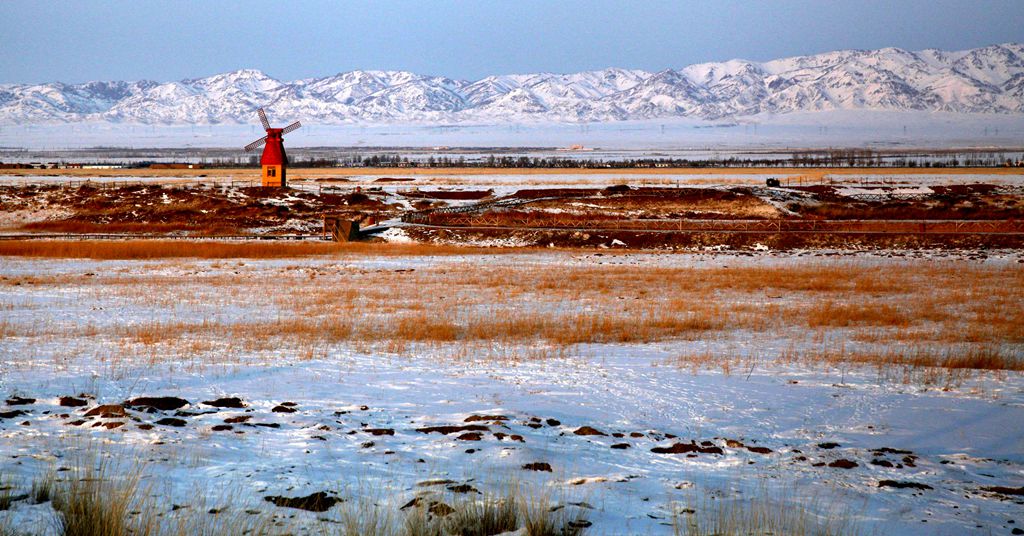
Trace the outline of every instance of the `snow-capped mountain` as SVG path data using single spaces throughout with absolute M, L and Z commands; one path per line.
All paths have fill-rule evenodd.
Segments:
M 613 68 L 570 74 L 543 73 L 490 76 L 474 82 L 400 71 L 352 71 L 322 78 L 280 82 L 257 70 L 246 69 L 208 77 L 171 82 L 93 82 L 81 84 L 0 85 L 0 124 L 96 121 L 153 124 L 183 124 L 254 123 L 256 107 L 263 106 L 277 123 L 294 120 L 334 124 L 361 122 L 381 123 L 546 121 L 569 122 L 688 117 L 708 120 L 729 119 L 763 113 L 781 114 L 825 110 L 906 110 L 984 113 L 1024 113 L 1024 45 L 1012 43 L 956 52 L 929 50 L 914 52 L 893 48 L 868 51 L 849 50 L 756 63 L 743 60 L 699 64 L 656 72 Z

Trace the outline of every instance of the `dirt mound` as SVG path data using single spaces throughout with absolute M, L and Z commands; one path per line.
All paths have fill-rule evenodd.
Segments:
M 229 186 L 210 188 L 155 185 L 102 186 L 98 183 L 71 187 L 55 185 L 0 186 L 0 211 L 12 216 L 3 220 L 4 225 L 25 231 L 67 233 L 139 233 L 207 235 L 266 234 L 313 234 L 321 231 L 323 214 L 327 213 L 341 215 L 348 219 L 361 220 L 370 217 L 384 219 L 397 215 L 401 207 L 387 203 L 387 194 L 380 192 L 361 192 L 339 193 L 300 190 Z
M 263 499 L 279 507 L 284 507 L 300 509 L 315 512 L 324 512 L 328 510 L 338 503 L 342 502 L 341 499 L 329 495 L 322 491 L 313 493 L 307 496 L 301 497 L 268 496 Z

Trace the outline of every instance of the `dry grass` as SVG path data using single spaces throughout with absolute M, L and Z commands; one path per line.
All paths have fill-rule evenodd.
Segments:
M 42 233 L 81 234 L 108 234 L 129 233 L 144 234 L 148 233 L 157 234 L 167 234 L 179 231 L 188 231 L 200 236 L 204 235 L 227 234 L 231 235 L 244 233 L 238 229 L 220 227 L 215 229 L 206 224 L 181 222 L 175 223 L 128 223 L 120 222 L 104 223 L 70 220 L 49 220 L 31 222 L 22 226 L 17 230 Z
M 704 498 L 698 506 L 684 509 L 684 513 L 676 512 L 673 521 L 673 531 L 676 536 L 719 536 L 776 535 L 799 536 L 836 536 L 853 535 L 861 533 L 851 520 L 851 516 L 843 512 L 837 512 L 832 504 L 824 506 L 812 500 L 785 498 L 780 498 L 769 492 L 762 491 L 752 497 L 739 499 Z
M 572 536 L 585 534 L 586 516 L 584 509 L 564 504 L 555 509 L 546 494 L 527 491 L 520 485 L 506 484 L 497 492 L 485 492 L 478 496 L 442 494 L 418 494 L 418 503 L 406 512 L 396 513 L 398 507 L 389 500 L 370 500 L 363 495 L 341 503 L 341 523 L 324 526 L 323 534 L 337 534 L 345 536 L 489 536 L 510 533 L 532 536 Z M 451 514 L 437 515 L 432 512 L 433 507 L 440 504 L 451 508 Z
M 223 241 L 161 240 L 13 240 L 0 242 L 0 256 L 113 260 L 135 260 L 177 258 L 214 258 L 218 259 L 245 258 L 260 259 L 352 254 L 394 256 L 475 254 L 495 253 L 502 251 L 477 248 L 415 244 L 340 243 L 328 242 L 287 242 L 281 241 L 265 242 L 251 241 L 229 242 Z
M 812 328 L 823 327 L 880 326 L 890 326 L 905 327 L 909 325 L 912 319 L 910 315 L 890 303 L 837 303 L 830 300 L 811 305 L 807 310 L 807 325 Z
M 148 265 L 144 272 L 129 266 L 94 274 L 66 273 L 0 277 L 0 293 L 19 295 L 0 322 L 0 339 L 26 345 L 61 343 L 63 360 L 80 358 L 83 343 L 112 371 L 133 361 L 198 366 L 260 362 L 264 353 L 288 352 L 304 360 L 334 355 L 339 345 L 362 352 L 404 355 L 416 351 L 454 358 L 516 360 L 571 356 L 586 344 L 678 343 L 684 348 L 677 363 L 688 368 L 740 369 L 745 358 L 700 346 L 702 341 L 717 341 L 717 349 L 734 343 L 752 349 L 758 360 L 832 367 L 844 364 L 902 369 L 932 367 L 950 370 L 1022 370 L 1024 334 L 1024 269 L 1018 266 L 936 261 L 891 263 L 883 270 L 873 263 L 795 260 L 779 264 L 730 267 L 701 264 L 688 268 L 557 262 L 570 256 L 562 253 L 540 257 L 452 257 L 419 264 L 370 261 L 368 269 L 339 253 L 340 261 L 279 263 L 163 261 Z M 79 302 L 99 307 L 136 309 L 159 319 L 99 323 L 84 321 L 54 323 L 48 307 L 27 307 L 29 295 L 65 288 L 76 288 Z M 370 255 L 374 250 L 341 246 L 338 251 Z M 219 312 L 241 308 L 245 315 L 225 317 Z M 758 350 L 760 342 L 789 351 Z M 408 254 L 435 250 L 416 246 Z
M 157 525 L 151 522 L 132 520 L 131 512 L 141 507 L 143 496 L 139 488 L 140 473 L 134 471 L 114 476 L 107 466 L 89 463 L 82 466 L 78 472 L 62 484 L 53 497 L 53 507 L 57 514 L 60 533 L 64 536 L 119 536 L 127 534 L 146 536 L 157 534 Z

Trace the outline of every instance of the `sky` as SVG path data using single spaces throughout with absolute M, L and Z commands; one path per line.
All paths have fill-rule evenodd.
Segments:
M 578 71 L 614 67 L 656 70 L 737 58 L 759 61 L 852 48 L 871 49 L 891 46 L 912 50 L 931 48 L 958 50 L 1006 42 L 1024 42 L 1024 0 L 866 0 L 552 1 L 387 1 L 361 2 L 307 1 L 92 1 L 0 0 L 4 23 L 0 38 L 0 83 L 81 82 L 95 80 L 177 80 L 254 67 L 280 80 L 325 76 L 354 69 L 402 70 L 474 80 L 493 74 Z

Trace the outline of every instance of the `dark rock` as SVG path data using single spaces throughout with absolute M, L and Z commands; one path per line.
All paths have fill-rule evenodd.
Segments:
M 551 465 L 545 462 L 537 462 L 525 464 L 521 467 L 525 470 L 537 471 L 552 472 L 552 468 Z
M 886 460 L 880 459 L 874 459 L 869 462 L 873 465 L 890 468 L 894 467 L 892 463 Z
M 640 438 L 644 437 L 644 434 L 640 432 L 632 432 L 629 434 L 631 438 Z
M 745 448 L 745 444 L 737 440 L 730 439 L 726 439 L 726 447 L 731 448 Z
M 115 429 L 124 425 L 125 423 L 121 421 L 112 421 L 104 423 L 97 423 L 93 426 L 101 425 L 105 428 L 110 430 Z
M 525 443 L 523 436 L 516 434 L 514 434 L 510 436 L 510 440 L 519 442 L 524 443 Z
M 550 418 L 545 421 L 547 425 L 553 427 L 562 425 L 561 424 L 561 422 L 555 419 L 551 418 Z
M 183 410 L 179 410 L 174 413 L 174 416 L 181 417 L 193 417 L 205 415 L 210 414 L 216 414 L 217 412 L 216 410 L 197 412 Z
M 482 437 L 481 433 L 477 432 L 467 432 L 462 434 L 455 438 L 456 440 L 469 441 L 481 441 Z
M 690 444 L 676 443 L 669 447 L 655 447 L 651 449 L 651 452 L 662 454 L 678 454 L 694 452 L 701 448 L 696 445 Z
M 371 441 L 368 441 L 361 444 L 361 448 L 371 448 L 375 446 L 375 442 Z
M 168 417 L 156 421 L 156 424 L 159 425 L 177 427 L 182 427 L 187 425 L 187 421 L 177 418 L 172 417 Z
M 626 443 L 617 443 L 619 444 L 614 444 L 609 447 L 612 449 L 626 449 L 630 448 L 630 444 Z
M 9 411 L 0 412 L 0 419 L 6 419 L 13 418 L 28 414 L 27 412 L 20 410 L 13 410 Z
M 422 481 L 416 484 L 417 487 L 427 487 L 443 485 L 449 485 L 456 484 L 456 481 L 448 479 L 434 479 L 430 480 Z
M 829 450 L 836 448 L 841 446 L 837 443 L 833 442 L 826 442 L 818 444 L 818 447 L 822 449 Z
M 508 417 L 501 415 L 471 415 L 464 420 L 464 422 L 497 421 L 507 421 Z
M 59 397 L 59 405 L 63 407 L 79 407 L 87 405 L 89 403 L 85 400 L 68 396 Z
M 22 405 L 30 405 L 35 403 L 37 399 L 31 398 L 25 398 L 16 396 L 6 400 L 6 403 L 11 406 Z
M 418 432 L 427 434 L 437 432 L 445 435 L 457 432 L 474 431 L 490 431 L 489 427 L 482 425 L 456 425 L 452 426 L 440 426 L 426 427 L 415 429 Z
M 364 429 L 364 431 L 371 434 L 375 436 L 380 436 L 384 435 L 393 436 L 395 435 L 394 429 L 386 428 L 381 428 L 379 429 Z
M 288 407 L 296 407 L 297 405 L 296 403 L 288 401 L 284 402 L 283 402 L 279 405 L 283 406 Z
M 891 487 L 901 489 L 908 488 L 922 490 L 930 490 L 934 489 L 930 485 L 912 482 L 902 482 L 891 480 L 882 480 L 878 483 L 878 487 Z
M 244 423 L 251 420 L 252 416 L 248 415 L 244 415 L 240 416 L 237 416 L 224 419 L 224 422 L 228 424 L 233 424 Z
M 997 493 L 1004 495 L 1015 495 L 1020 496 L 1024 495 L 1024 486 L 1016 488 L 1007 487 L 1003 486 L 991 486 L 989 487 L 983 487 L 982 490 L 990 492 Z
M 278 405 L 274 407 L 271 411 L 275 413 L 294 413 L 298 411 L 291 407 L 283 405 Z
M 718 454 L 723 454 L 723 450 L 719 447 L 715 446 L 709 447 L 702 447 L 692 443 L 691 444 L 677 443 L 669 447 L 655 447 L 651 449 L 651 452 L 662 454 L 676 454 L 695 453 Z
M 146 431 L 150 430 L 154 428 L 154 425 L 147 423 L 141 423 L 143 424 L 138 424 L 137 427 L 138 429 Z
M 328 510 L 343 500 L 329 495 L 323 491 L 313 493 L 307 496 L 301 497 L 267 496 L 265 500 L 272 503 L 276 506 L 294 508 L 314 512 L 323 512 Z
M 100 405 L 92 409 L 85 413 L 85 417 L 99 416 L 102 418 L 118 418 L 128 416 L 123 406 L 115 404 L 106 404 L 104 405 Z
M 578 520 L 573 520 L 568 523 L 568 527 L 575 529 L 582 529 L 590 527 L 593 524 L 590 521 L 582 519 L 576 519 Z
M 454 493 L 480 493 L 477 489 L 472 486 L 468 484 L 463 484 L 459 485 L 448 486 L 446 489 Z
M 891 454 L 902 454 L 906 455 L 913 454 L 912 451 L 899 449 L 895 449 L 887 447 L 881 448 L 870 451 L 876 455 Z
M 773 452 L 773 450 L 769 448 L 765 447 L 747 446 L 746 449 L 751 452 L 761 454 L 769 454 Z
M 428 511 L 429 513 L 438 517 L 444 517 L 449 515 L 455 512 L 454 508 L 442 502 L 434 502 L 429 506 Z
M 584 426 L 579 428 L 573 432 L 575 435 L 582 436 L 606 436 L 607 434 L 596 429 L 588 426 Z
M 859 466 L 857 463 L 849 460 L 843 459 L 839 459 L 828 464 L 828 467 L 834 468 L 851 469 Z
M 215 400 L 205 401 L 201 404 L 214 407 L 223 408 L 232 408 L 236 409 L 241 408 L 245 408 L 246 404 L 238 397 L 226 397 L 224 398 L 219 398 Z
M 229 424 L 222 424 L 220 425 L 216 425 L 212 426 L 211 430 L 214 431 L 228 431 L 233 430 L 233 426 Z
M 175 410 L 189 404 L 187 400 L 176 397 L 139 397 L 125 402 L 123 406 L 134 408 L 139 407 L 150 408 L 162 411 Z
M 87 421 L 83 420 L 76 420 L 67 423 L 65 424 L 72 426 L 79 426 L 85 423 Z

